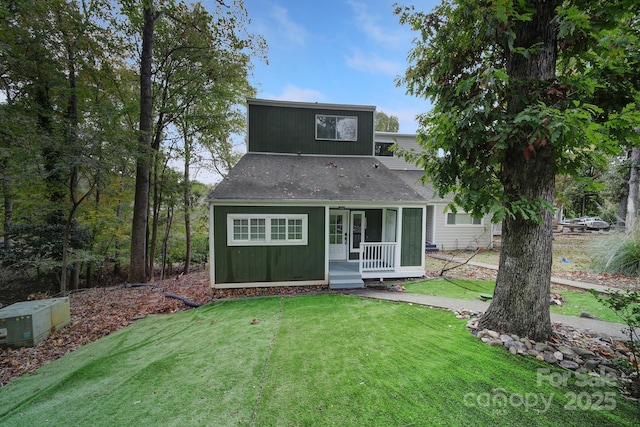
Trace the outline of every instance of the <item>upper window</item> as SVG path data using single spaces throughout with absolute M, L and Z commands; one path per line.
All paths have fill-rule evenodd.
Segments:
M 391 148 L 394 144 L 395 143 L 387 142 L 376 142 L 375 145 L 375 155 L 378 156 L 388 156 L 393 157 L 393 152 Z
M 463 213 L 457 212 L 459 213 L 447 213 L 447 220 L 446 225 L 482 225 L 482 219 L 473 217 L 467 213 Z
M 227 242 L 229 246 L 254 245 L 307 245 L 307 215 L 288 215 L 234 214 L 227 217 Z
M 357 116 L 342 116 L 316 115 L 316 139 L 321 140 L 355 141 L 357 141 Z

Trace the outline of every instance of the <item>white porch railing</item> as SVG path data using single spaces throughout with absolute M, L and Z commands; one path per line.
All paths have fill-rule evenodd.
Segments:
M 396 266 L 395 265 L 397 242 L 360 242 L 360 261 L 359 265 L 360 272 L 387 271 L 395 271 Z

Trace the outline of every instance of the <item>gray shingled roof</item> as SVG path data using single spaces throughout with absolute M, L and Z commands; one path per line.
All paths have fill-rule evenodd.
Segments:
M 355 157 L 287 155 L 249 153 L 244 155 L 227 176 L 216 187 L 210 195 L 210 200 L 257 200 L 360 201 L 399 202 L 426 202 L 425 198 L 410 185 L 398 177 L 395 172 L 378 163 L 374 157 Z
M 447 194 L 444 198 L 439 197 L 433 187 L 430 183 L 423 183 L 421 180 L 425 172 L 421 170 L 417 171 L 413 170 L 394 170 L 393 173 L 397 175 L 400 179 L 413 188 L 428 202 L 443 202 L 448 203 L 453 201 L 453 194 L 451 193 Z

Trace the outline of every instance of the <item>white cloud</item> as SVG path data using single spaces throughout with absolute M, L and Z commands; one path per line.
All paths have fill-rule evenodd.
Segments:
M 351 7 L 355 15 L 355 20 L 357 28 L 376 42 L 382 43 L 388 46 L 397 47 L 405 46 L 407 40 L 400 29 L 398 24 L 397 28 L 390 29 L 385 27 L 379 23 L 379 17 L 370 13 L 367 4 L 353 0 L 349 0 L 348 3 Z M 392 13 L 390 9 L 385 12 L 388 16 Z
M 270 99 L 291 101 L 300 102 L 322 102 L 326 97 L 320 92 L 313 89 L 304 89 L 288 83 L 279 95 L 272 96 Z
M 277 5 L 272 7 L 271 15 L 274 19 L 274 27 L 275 33 L 282 35 L 289 44 L 304 45 L 309 34 L 307 30 L 301 25 L 295 22 L 289 17 L 289 11 L 285 8 Z
M 346 56 L 345 60 L 348 66 L 359 71 L 364 71 L 375 74 L 380 73 L 396 76 L 402 73 L 405 65 L 401 63 L 387 60 L 377 55 L 364 56 L 361 52 L 356 52 L 351 56 Z

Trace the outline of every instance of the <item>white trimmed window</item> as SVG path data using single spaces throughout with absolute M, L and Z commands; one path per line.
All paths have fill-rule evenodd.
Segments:
M 482 225 L 482 219 L 473 217 L 470 214 L 458 212 L 459 213 L 452 213 L 447 213 L 446 224 L 449 225 Z
M 232 214 L 227 216 L 227 242 L 229 246 L 240 246 L 245 245 L 249 246 L 262 245 L 306 245 L 308 232 L 308 215 L 302 215 L 239 214 Z
M 316 140 L 326 140 L 349 141 L 357 141 L 357 116 L 342 116 L 320 115 L 316 115 Z

